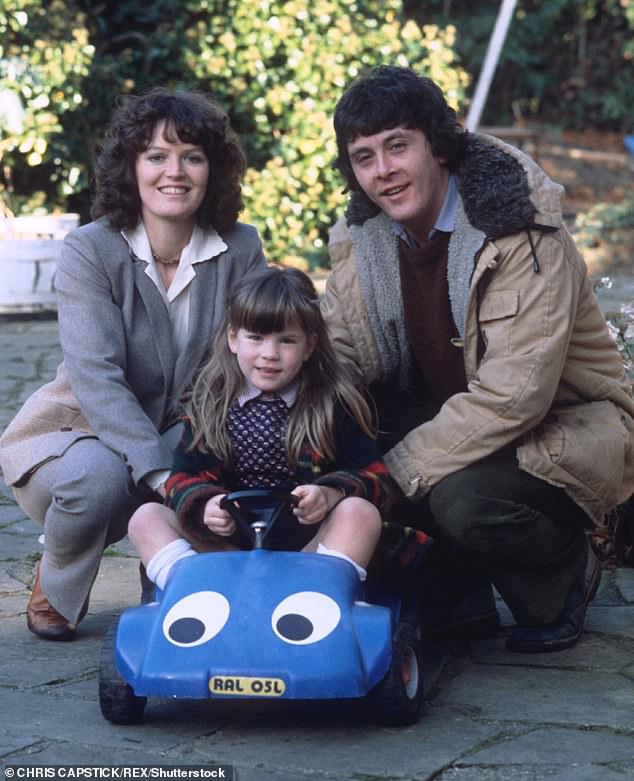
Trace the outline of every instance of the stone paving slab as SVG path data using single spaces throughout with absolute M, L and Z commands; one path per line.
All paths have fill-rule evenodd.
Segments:
M 582 729 L 603 727 L 615 730 L 631 730 L 634 723 L 634 684 L 625 676 L 618 674 L 562 668 L 550 669 L 528 666 L 528 658 L 526 667 L 480 666 L 463 670 L 437 697 L 438 703 L 461 708 L 475 717 L 509 720 L 513 722 L 577 725 Z
M 591 763 L 604 765 L 628 763 L 632 768 L 634 761 L 634 747 L 629 737 L 598 730 L 585 732 L 582 745 L 579 741 L 579 735 L 576 730 L 556 728 L 538 728 L 472 754 L 471 759 L 480 764 L 508 765 L 519 756 L 527 757 L 532 756 L 536 765 L 553 765 L 553 749 L 556 745 L 556 763 L 560 765 L 584 765 Z
M 570 768 L 558 768 L 557 766 L 541 767 L 536 771 L 530 766 L 526 767 L 522 765 L 500 766 L 493 765 L 481 768 L 471 765 L 465 765 L 461 764 L 442 773 L 433 781 L 624 781 L 629 778 L 627 773 L 597 765 L 583 766 L 576 764 Z
M 40 527 L 25 518 L 14 502 L 11 491 L 0 480 L 0 711 L 3 717 L 0 756 L 4 764 L 172 764 L 223 763 L 235 765 L 240 781 L 392 781 L 623 781 L 634 776 L 634 569 L 607 570 L 588 614 L 585 635 L 575 648 L 556 654 L 514 655 L 505 650 L 505 634 L 513 619 L 502 600 L 497 601 L 504 625 L 497 637 L 451 646 L 428 646 L 430 674 L 422 719 L 411 728 L 388 728 L 370 722 L 362 708 L 343 704 L 284 704 L 150 701 L 143 724 L 124 728 L 105 721 L 98 710 L 97 683 L 101 640 L 110 623 L 139 597 L 138 561 L 128 540 L 119 544 L 105 554 L 79 638 L 75 643 L 45 643 L 26 631 L 24 614 L 36 559 L 41 555 Z M 60 356 L 55 321 L 0 321 L 0 349 L 5 370 L 0 382 L 0 430 L 5 426 L 27 395 L 44 380 L 52 378 Z M 631 293 L 628 287 L 610 290 L 606 306 Z
M 518 663 L 530 668 L 599 671 L 624 675 L 626 670 L 634 664 L 634 648 L 629 644 L 623 644 L 617 639 L 612 637 L 606 638 L 586 632 L 576 647 L 566 651 L 565 659 L 561 659 L 561 654 L 544 654 L 534 655 L 510 654 L 505 650 L 503 637 L 480 640 L 471 644 L 469 656 L 474 663 L 492 666 L 517 667 Z
M 616 584 L 619 592 L 627 604 L 634 604 L 634 568 L 620 568 L 615 574 Z

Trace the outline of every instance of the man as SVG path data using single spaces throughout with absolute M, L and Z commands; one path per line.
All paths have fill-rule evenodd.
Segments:
M 581 636 L 586 609 L 600 581 L 600 567 L 585 532 L 604 522 L 606 514 L 634 491 L 634 403 L 619 355 L 598 305 L 583 262 L 562 220 L 562 190 L 525 153 L 494 138 L 464 132 L 437 85 L 406 68 L 383 66 L 353 83 L 337 104 L 334 119 L 340 169 L 352 194 L 345 218 L 334 225 L 329 246 L 332 268 L 322 308 L 340 355 L 355 364 L 376 399 L 386 462 L 414 510 L 415 524 L 431 532 L 450 558 L 494 584 L 517 620 L 507 639 L 508 650 L 519 652 L 555 651 L 572 646 Z M 461 576 L 456 568 L 439 591 Z

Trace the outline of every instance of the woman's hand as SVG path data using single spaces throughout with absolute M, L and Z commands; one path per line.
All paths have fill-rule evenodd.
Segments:
M 220 503 L 225 495 L 221 493 L 209 499 L 205 505 L 203 516 L 203 522 L 208 529 L 218 535 L 227 537 L 234 533 L 236 525 L 234 520 L 227 511 L 221 508 Z
M 314 484 L 297 486 L 291 493 L 298 497 L 300 501 L 293 511 L 299 522 L 303 524 L 313 524 L 321 522 L 324 518 L 343 497 L 343 492 L 336 488 Z

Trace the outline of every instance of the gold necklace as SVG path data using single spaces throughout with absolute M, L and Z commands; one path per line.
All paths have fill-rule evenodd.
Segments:
M 151 254 L 155 261 L 159 263 L 164 265 L 171 266 L 179 264 L 180 260 L 180 256 L 174 259 L 169 259 L 162 256 L 158 254 L 155 250 L 151 248 Z

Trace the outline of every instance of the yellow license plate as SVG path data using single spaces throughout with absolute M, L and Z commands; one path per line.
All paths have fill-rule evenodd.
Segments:
M 285 691 L 285 683 L 283 679 L 273 678 L 229 676 L 213 676 L 209 682 L 209 690 L 212 695 L 249 696 L 274 697 L 278 697 L 283 695 Z

